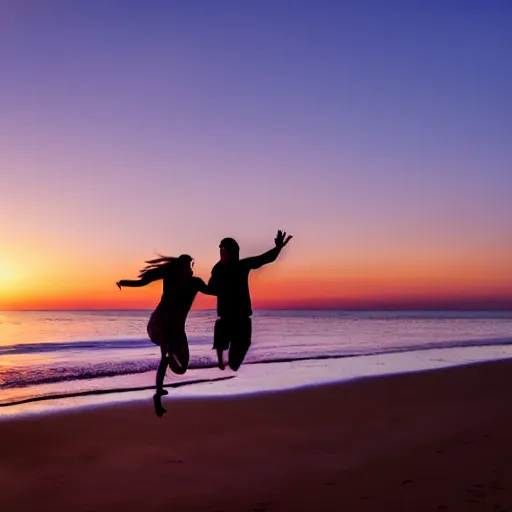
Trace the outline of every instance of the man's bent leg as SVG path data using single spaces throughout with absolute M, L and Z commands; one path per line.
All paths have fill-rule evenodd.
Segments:
M 252 323 L 251 318 L 238 320 L 231 325 L 232 338 L 229 353 L 229 366 L 234 371 L 238 371 L 245 358 L 251 344 L 252 330 Z
M 236 346 L 233 342 L 230 347 L 229 352 L 229 356 L 228 363 L 230 367 L 233 371 L 238 371 L 243 362 L 251 344 L 245 344 L 237 343 Z

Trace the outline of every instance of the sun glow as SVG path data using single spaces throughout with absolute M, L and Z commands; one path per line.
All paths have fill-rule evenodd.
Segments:
M 4 290 L 9 287 L 10 287 L 19 281 L 20 276 L 20 272 L 12 265 L 8 263 L 4 262 L 0 262 L 0 290 Z

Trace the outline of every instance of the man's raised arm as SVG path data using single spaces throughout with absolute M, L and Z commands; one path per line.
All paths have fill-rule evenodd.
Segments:
M 244 262 L 252 269 L 257 269 L 276 260 L 284 246 L 288 244 L 288 243 L 293 237 L 290 235 L 287 236 L 286 232 L 279 230 L 276 236 L 275 241 L 275 247 L 272 249 L 260 255 L 244 259 Z

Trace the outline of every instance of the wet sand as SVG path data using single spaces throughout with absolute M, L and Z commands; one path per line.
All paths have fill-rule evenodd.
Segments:
M 241 397 L 198 399 L 163 399 L 169 413 L 161 419 L 154 415 L 150 396 L 145 404 L 109 406 L 0 422 L 0 502 L 3 510 L 138 511 L 142 510 L 219 511 L 399 511 L 512 511 L 512 413 L 510 396 L 512 388 L 512 361 L 503 361 L 413 374 L 372 378 L 348 383 Z

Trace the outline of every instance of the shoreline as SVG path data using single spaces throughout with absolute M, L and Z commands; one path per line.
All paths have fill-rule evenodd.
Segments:
M 233 511 L 349 510 L 353 511 L 408 510 L 504 511 L 511 508 L 512 410 L 507 406 L 512 382 L 512 361 L 497 361 L 436 370 L 355 380 L 271 393 L 211 399 L 166 400 L 167 415 L 157 419 L 150 403 L 118 404 L 0 422 L 1 455 L 0 460 L 0 491 L 7 510 L 18 511 L 32 510 L 36 501 L 53 510 L 134 510 Z
M 508 315 L 512 314 L 512 305 L 503 307 L 495 307 L 489 306 L 485 308 L 479 307 L 443 307 L 429 307 L 425 308 L 415 307 L 385 307 L 381 305 L 372 307 L 362 308 L 339 307 L 335 306 L 327 307 L 298 307 L 295 305 L 288 307 L 253 307 L 253 313 L 255 315 L 267 312 L 279 314 L 285 312 L 326 312 L 331 313 L 336 312 L 359 313 L 402 313 L 407 314 L 411 313 L 444 314 L 452 315 L 463 314 L 495 314 Z M 6 309 L 0 309 L 0 313 L 46 313 L 50 312 L 93 313 L 126 312 L 152 312 L 156 306 L 151 305 L 146 308 L 88 308 L 84 309 L 68 308 L 54 308 L 24 309 L 20 308 Z M 208 312 L 216 315 L 216 307 L 206 308 L 196 308 L 192 307 L 191 313 L 204 313 Z
M 168 374 L 165 387 L 171 391 L 169 399 L 196 397 L 249 396 L 269 392 L 277 392 L 328 384 L 340 385 L 367 378 L 377 378 L 392 375 L 405 375 L 445 368 L 461 367 L 490 362 L 512 360 L 512 346 L 481 346 L 438 349 L 428 349 L 343 357 L 302 359 L 297 361 L 269 362 L 245 364 L 238 373 L 228 370 L 221 372 L 216 368 L 191 369 L 183 377 Z M 21 388 L 8 388 L 4 390 L 4 401 L 0 403 L 0 421 L 6 421 L 19 416 L 25 417 L 112 404 L 143 402 L 151 399 L 154 386 L 154 371 L 123 375 L 100 379 L 80 380 Z M 7 397 L 10 391 L 14 398 Z M 489 352 L 489 348 L 493 348 L 495 352 Z

